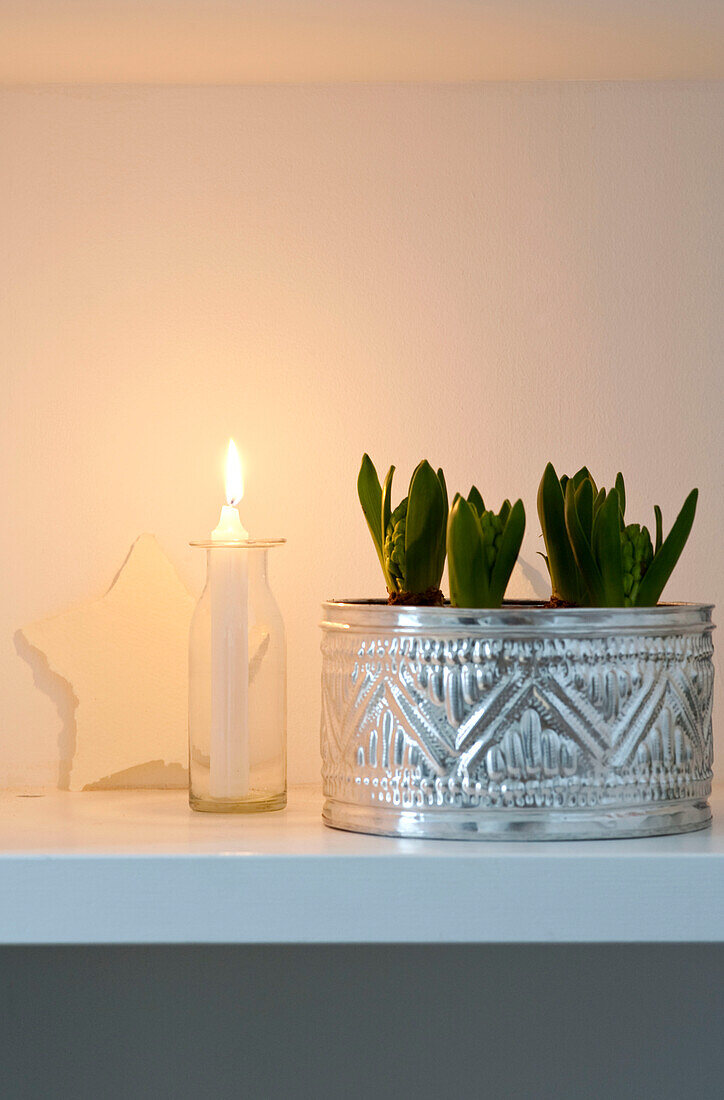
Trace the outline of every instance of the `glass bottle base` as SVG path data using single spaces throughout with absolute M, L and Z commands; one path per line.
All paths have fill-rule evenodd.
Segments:
M 243 800 L 227 799 L 218 799 L 207 797 L 199 797 L 190 792 L 189 803 L 191 809 L 201 812 L 237 814 L 247 814 L 276 811 L 285 808 L 287 801 L 287 792 L 272 795 L 261 792 L 251 794 Z

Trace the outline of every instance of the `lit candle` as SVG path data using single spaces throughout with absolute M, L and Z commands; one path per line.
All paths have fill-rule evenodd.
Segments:
M 210 551 L 209 577 L 211 601 L 211 645 L 212 679 L 210 757 L 210 796 L 216 798 L 239 799 L 247 796 L 249 791 L 249 719 L 248 696 L 249 681 L 248 630 L 248 569 L 246 552 L 233 547 L 220 546 Z M 230 439 L 226 467 L 226 505 L 222 506 L 219 524 L 211 534 L 212 541 L 221 543 L 244 541 L 250 537 L 241 522 L 237 506 L 243 495 L 243 482 L 239 457 L 234 442 Z

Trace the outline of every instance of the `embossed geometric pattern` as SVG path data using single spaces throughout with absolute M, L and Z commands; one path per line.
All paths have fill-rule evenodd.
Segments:
M 710 627 L 678 634 L 566 637 L 557 636 L 428 638 L 403 632 L 330 630 L 323 637 L 322 720 L 323 777 L 326 796 L 349 803 L 406 808 L 479 808 L 613 807 L 706 797 L 710 791 L 712 756 L 712 647 Z

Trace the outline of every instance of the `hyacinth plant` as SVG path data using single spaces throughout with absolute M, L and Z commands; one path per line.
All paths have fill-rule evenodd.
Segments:
M 454 606 L 472 608 L 496 608 L 500 607 L 521 546 L 525 529 L 525 513 L 522 501 L 518 499 L 513 505 L 506 499 L 498 513 L 486 509 L 480 491 L 474 485 L 465 500 L 459 493 L 455 496 L 448 521 L 447 547 L 451 602 Z
M 380 561 L 388 593 L 388 602 L 424 605 L 442 605 L 443 599 L 440 584 L 445 564 L 448 499 L 445 479 L 441 468 L 436 472 L 427 461 L 420 462 L 413 473 L 407 495 L 393 510 L 391 506 L 392 483 L 395 467 L 391 465 L 382 486 L 371 458 L 364 454 L 357 481 L 359 499 Z
M 545 558 L 552 580 L 552 603 L 594 607 L 644 607 L 656 605 L 686 543 L 695 517 L 698 489 L 689 493 L 668 535 L 664 540 L 661 508 L 655 506 L 655 545 L 646 526 L 625 523 L 626 494 L 623 476 L 619 472 L 612 490 L 599 489 L 587 468 L 583 467 L 572 477 L 559 477 L 550 462 L 545 469 L 538 493 L 538 509 L 546 550 Z

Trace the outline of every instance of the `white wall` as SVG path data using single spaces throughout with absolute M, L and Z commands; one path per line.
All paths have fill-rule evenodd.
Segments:
M 0 0 L 0 83 L 73 83 L 227 84 L 361 81 L 435 81 L 573 79 L 721 79 L 724 75 L 724 6 L 717 0 L 531 0 L 218 0 Z
M 18 627 L 104 592 L 136 534 L 154 530 L 190 585 L 200 585 L 203 564 L 186 545 L 217 521 L 221 458 L 230 433 L 242 447 L 249 479 L 244 521 L 254 534 L 286 534 L 290 544 L 274 559 L 273 578 L 289 631 L 290 776 L 299 782 L 318 775 L 318 605 L 325 596 L 382 594 L 381 576 L 356 500 L 355 481 L 361 451 L 399 467 L 398 497 L 420 456 L 444 465 L 453 490 L 475 479 L 492 502 L 520 493 L 529 513 L 525 557 L 537 570 L 536 486 L 546 459 L 567 470 L 585 460 L 608 482 L 620 466 L 628 476 L 631 518 L 649 519 L 656 500 L 669 524 L 692 484 L 702 489 L 699 517 L 668 597 L 722 601 L 724 597 L 722 459 L 722 200 L 724 94 L 721 83 L 198 88 L 48 88 L 0 93 L 0 355 L 4 384 L 0 448 L 5 536 L 0 547 L 0 781 L 17 786 L 56 783 L 61 729 L 73 712 L 68 695 L 39 691 L 13 640 Z

